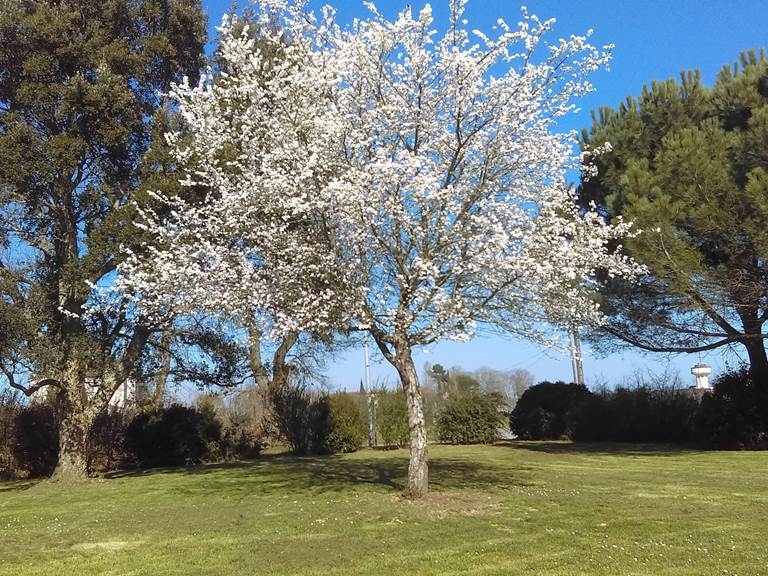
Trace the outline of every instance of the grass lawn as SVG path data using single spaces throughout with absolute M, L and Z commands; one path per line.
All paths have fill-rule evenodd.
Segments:
M 406 474 L 407 451 L 369 451 L 314 459 L 269 454 L 254 462 L 124 474 L 71 486 L 48 482 L 0 484 L 0 575 L 146 575 L 369 574 L 629 575 L 730 574 L 768 576 L 768 551 L 764 530 L 768 523 L 768 453 L 691 452 L 627 446 L 510 443 L 493 446 L 461 447 L 431 446 L 431 496 L 414 503 L 400 498 L 397 491 Z

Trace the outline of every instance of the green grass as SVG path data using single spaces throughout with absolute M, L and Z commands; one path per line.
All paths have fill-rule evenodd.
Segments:
M 768 453 L 734 453 L 663 450 L 657 448 L 521 443 L 482 447 L 431 446 L 431 496 L 415 503 L 397 495 L 407 466 L 407 451 L 365 451 L 338 457 L 308 458 L 269 455 L 250 463 L 117 475 L 75 486 L 49 482 L 0 484 L 0 575 L 245 574 L 392 575 L 418 574 L 677 575 L 728 574 L 768 576 L 768 552 L 764 530 L 768 516 Z

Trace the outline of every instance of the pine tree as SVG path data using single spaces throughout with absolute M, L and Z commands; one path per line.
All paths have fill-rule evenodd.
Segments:
M 140 200 L 149 173 L 158 184 L 158 159 L 147 155 L 155 119 L 164 117 L 160 94 L 185 75 L 195 76 L 202 65 L 206 23 L 199 0 L 6 0 L 0 8 L 0 168 L 0 318 L 4 319 L 0 344 L 0 368 L 7 384 L 29 395 L 47 387 L 56 399 L 60 424 L 60 475 L 76 477 L 85 475 L 85 441 L 93 419 L 105 407 L 116 387 L 135 374 L 154 330 L 122 305 L 112 313 L 87 314 L 95 296 L 93 286 L 109 282 L 120 259 L 120 245 L 132 246 L 137 237 L 131 200 Z
M 698 72 L 683 73 L 679 81 L 653 82 L 637 99 L 629 98 L 616 109 L 602 109 L 594 116 L 591 131 L 582 135 L 585 149 L 603 148 L 610 142 L 609 150 L 587 160 L 598 172 L 591 178 L 589 165 L 579 194 L 583 203 L 594 201 L 610 216 L 622 215 L 645 232 L 626 242 L 626 252 L 649 267 L 649 273 L 639 285 L 605 277 L 603 284 L 603 309 L 611 318 L 601 331 L 613 337 L 613 342 L 627 343 L 648 351 L 669 352 L 695 352 L 740 345 L 746 350 L 753 375 L 768 387 L 768 364 L 764 343 L 764 325 L 768 315 L 768 279 L 766 265 L 768 254 L 768 61 L 763 51 L 743 53 L 739 63 L 723 68 L 713 88 L 703 86 Z

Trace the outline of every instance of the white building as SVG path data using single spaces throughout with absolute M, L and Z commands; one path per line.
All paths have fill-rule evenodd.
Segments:
M 704 390 L 710 390 L 711 386 L 709 381 L 709 377 L 712 371 L 711 367 L 704 363 L 696 363 L 691 369 L 691 373 L 695 376 L 696 382 L 695 389 Z
M 125 381 L 113 394 L 109 402 L 109 406 L 122 409 L 136 406 L 138 401 L 137 392 L 138 389 L 137 382 L 132 378 Z
M 113 394 L 108 403 L 109 407 L 122 409 L 135 407 L 141 398 L 141 393 L 143 388 L 135 379 L 129 378 L 122 384 L 118 388 Z M 86 388 L 91 399 L 98 391 L 97 378 L 87 376 L 85 380 Z M 48 391 L 46 386 L 33 393 L 30 398 L 33 401 L 43 401 L 47 398 Z

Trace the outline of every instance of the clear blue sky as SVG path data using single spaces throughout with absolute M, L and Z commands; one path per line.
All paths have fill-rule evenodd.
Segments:
M 616 44 L 610 70 L 593 76 L 596 92 L 581 102 L 582 110 L 562 125 L 564 131 L 590 126 L 590 110 L 604 105 L 615 106 L 628 95 L 637 95 L 645 82 L 677 76 L 681 70 L 700 68 L 705 83 L 711 84 L 720 68 L 738 57 L 740 51 L 768 46 L 768 0 L 623 0 L 533 0 L 521 3 L 542 19 L 553 17 L 557 20 L 552 38 L 594 30 L 593 45 Z M 417 366 L 427 362 L 472 369 L 482 366 L 504 369 L 519 367 L 529 369 L 537 379 L 571 379 L 570 361 L 557 352 L 542 353 L 539 348 L 520 340 L 485 336 L 464 344 L 445 342 L 414 353 Z M 585 370 L 588 385 L 602 379 L 614 384 L 638 370 L 661 370 L 667 364 L 693 383 L 688 368 L 699 359 L 699 355 L 642 355 L 630 351 L 603 357 L 595 355 L 585 346 Z M 471 26 L 488 32 L 500 16 L 512 24 L 520 19 L 519 3 L 507 0 L 472 0 L 466 13 Z M 353 349 L 329 362 L 328 380 L 336 388 L 356 388 L 364 374 L 362 349 Z M 334 6 L 342 23 L 368 14 L 362 0 L 338 0 L 334 2 L 315 2 L 313 8 L 328 3 Z M 209 15 L 210 34 L 230 5 L 229 0 L 202 0 Z M 391 384 L 396 381 L 395 373 L 382 359 L 373 356 L 372 378 L 388 378 Z M 702 358 L 718 370 L 727 362 L 738 363 L 737 355 L 712 352 Z M 409 3 L 403 0 L 376 1 L 380 11 L 393 16 Z M 438 23 L 445 14 L 448 0 L 431 1 Z M 412 1 L 413 10 L 419 10 L 424 2 Z

